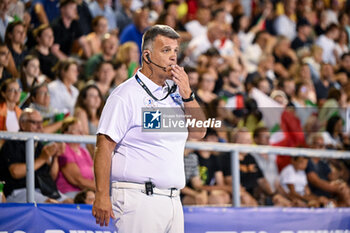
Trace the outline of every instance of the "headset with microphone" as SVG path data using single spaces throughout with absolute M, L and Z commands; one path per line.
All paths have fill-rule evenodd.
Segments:
M 151 63 L 158 67 L 159 68 L 163 69 L 164 72 L 168 71 L 166 69 L 166 67 L 161 66 L 153 62 L 150 58 L 149 53 L 147 53 L 146 56 L 147 60 L 146 61 L 147 64 Z

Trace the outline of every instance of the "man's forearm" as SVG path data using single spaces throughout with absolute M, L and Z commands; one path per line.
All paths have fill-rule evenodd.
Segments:
M 95 176 L 96 190 L 96 194 L 105 195 L 109 195 L 110 174 L 111 164 L 111 156 L 114 147 L 110 144 L 111 142 L 103 135 L 98 135 L 97 140 L 95 155 L 94 162 L 94 170 Z

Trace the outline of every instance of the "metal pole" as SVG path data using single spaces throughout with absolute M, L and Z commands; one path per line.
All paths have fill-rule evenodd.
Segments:
M 33 203 L 35 202 L 34 195 L 35 188 L 34 167 L 34 140 L 33 138 L 29 138 L 26 142 L 26 178 L 27 198 L 27 202 L 29 203 Z
M 234 207 L 240 207 L 240 178 L 239 159 L 239 152 L 237 149 L 233 151 L 231 151 L 231 164 L 232 182 L 232 192 L 233 196 L 232 198 Z

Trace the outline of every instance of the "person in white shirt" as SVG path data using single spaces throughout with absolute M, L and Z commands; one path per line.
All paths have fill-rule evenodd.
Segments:
M 59 61 L 54 68 L 58 79 L 48 84 L 49 93 L 51 98 L 50 106 L 56 109 L 60 112 L 67 114 L 74 115 L 74 109 L 75 105 L 79 92 L 77 88 L 72 85 L 77 82 L 78 76 L 78 66 L 75 60 L 70 58 L 65 60 Z
M 308 186 L 307 176 L 305 170 L 307 166 L 308 162 L 308 158 L 300 156 L 292 157 L 292 162 L 281 171 L 280 176 L 280 181 L 282 186 L 284 190 L 288 195 L 289 199 L 293 202 L 295 206 L 303 207 L 310 206 L 318 206 L 319 204 L 316 197 L 312 195 L 310 190 Z
M 197 19 L 191 21 L 185 24 L 185 28 L 187 32 L 189 32 L 192 36 L 192 38 L 194 38 L 198 36 L 203 36 L 207 31 L 208 25 L 211 19 L 211 13 L 209 8 L 199 8 L 196 15 L 197 17 Z
M 184 128 L 181 132 L 159 131 L 156 127 L 152 128 L 153 123 L 159 126 L 162 115 L 158 107 L 163 107 L 179 113 L 186 114 L 187 120 L 204 120 L 204 116 L 190 88 L 188 77 L 183 68 L 177 65 L 178 40 L 180 36 L 171 27 L 163 25 L 155 25 L 148 29 L 143 36 L 142 45 L 142 68 L 132 77 L 116 88 L 109 97 L 103 110 L 98 127 L 94 166 L 96 185 L 96 198 L 91 212 L 96 219 L 96 223 L 102 225 L 109 225 L 110 217 L 114 218 L 114 225 L 119 233 L 126 232 L 130 233 L 167 232 L 179 233 L 184 232 L 184 223 L 182 207 L 179 195 L 179 189 L 183 188 L 185 184 L 184 164 L 183 162 L 184 148 L 187 137 L 197 139 L 203 138 L 206 132 L 206 128 Z M 145 123 L 145 114 L 152 114 L 152 124 Z M 149 113 L 142 110 L 146 107 L 151 107 L 154 111 Z M 153 131 L 146 131 L 149 126 Z M 111 187 L 111 200 L 110 197 L 110 183 Z
M 284 0 L 283 2 L 284 10 L 284 14 L 281 15 L 276 18 L 274 25 L 277 35 L 281 35 L 286 36 L 291 42 L 296 36 L 296 22 L 292 19 L 295 15 L 296 5 L 296 0 Z
M 335 40 L 337 40 L 339 36 L 339 29 L 337 25 L 336 24 L 332 24 L 327 27 L 325 34 L 319 36 L 315 43 L 323 49 L 322 59 L 324 63 L 328 63 L 332 65 L 336 65 L 336 45 Z

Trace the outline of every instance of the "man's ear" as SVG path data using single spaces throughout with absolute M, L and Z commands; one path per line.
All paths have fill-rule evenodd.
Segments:
M 148 51 L 145 51 L 143 54 L 143 60 L 148 64 L 150 64 L 150 59 L 149 55 L 150 55 Z

